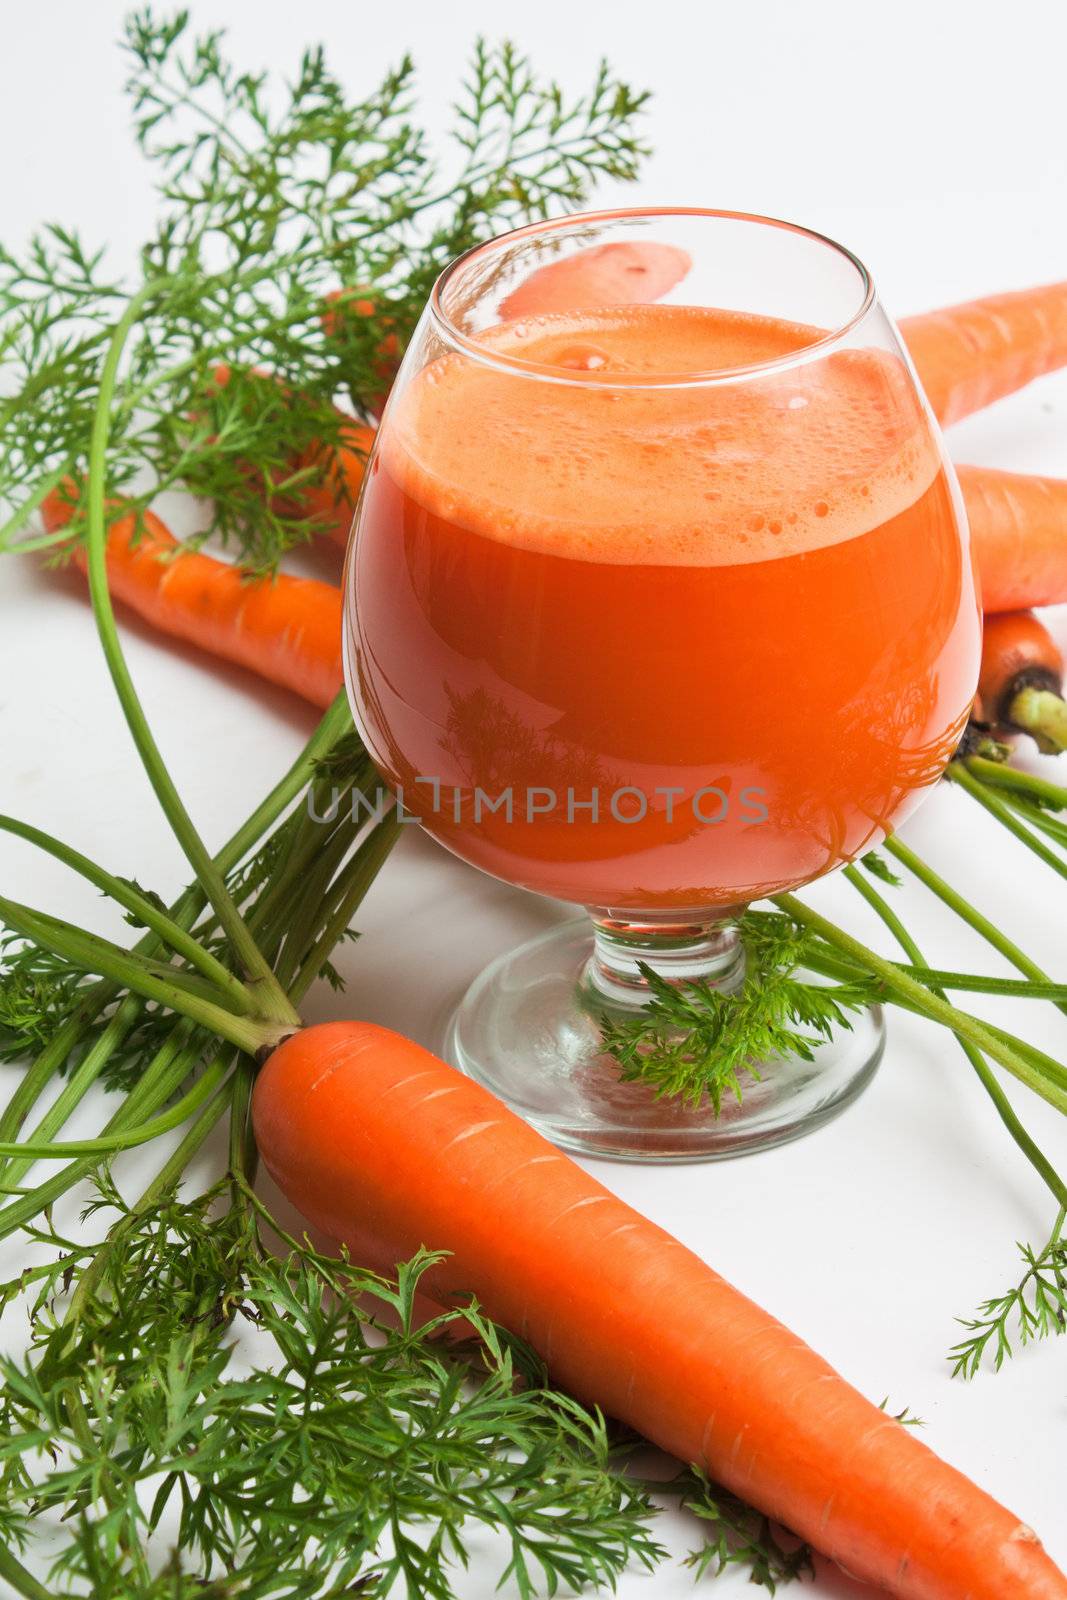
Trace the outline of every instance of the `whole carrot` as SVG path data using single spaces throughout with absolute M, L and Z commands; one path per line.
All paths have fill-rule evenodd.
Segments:
M 986 615 L 983 630 L 983 645 L 976 713 L 980 720 L 990 725 L 1028 732 L 1047 754 L 1067 749 L 1067 705 L 1062 698 L 1064 662 L 1060 650 L 1044 625 L 1029 611 Z
M 418 1046 L 374 1025 L 345 1022 L 312 1027 L 285 1040 L 266 1061 L 253 1095 L 254 1133 L 267 1168 L 304 1217 L 350 1247 L 359 1262 L 388 1269 L 422 1245 L 452 1252 L 431 1271 L 429 1290 L 441 1304 L 463 1303 L 472 1293 L 490 1315 L 532 1344 L 561 1383 L 687 1462 L 700 1463 L 716 1480 L 798 1533 L 854 1575 L 912 1600 L 1067 1600 L 1067 1583 L 1032 1531 L 846 1383 L 827 1363 L 670 1236 L 624 1204 L 482 1088 Z
M 185 640 L 221 658 L 238 664 L 324 708 L 332 701 L 342 683 L 341 644 L 341 593 L 333 585 L 283 574 L 251 579 L 238 568 L 200 552 L 185 550 L 156 515 L 146 511 L 139 520 L 132 514 L 115 520 L 108 533 L 107 562 L 111 592 L 161 632 Z M 70 503 L 54 492 L 42 507 L 44 523 L 50 531 L 64 526 L 71 516 Z M 80 550 L 74 559 L 84 566 Z
M 947 426 L 1028 384 L 1034 379 L 1067 363 L 1067 285 L 1066 281 L 990 296 L 904 319 L 899 325 L 936 416 Z
M 981 574 L 983 603 L 987 612 L 1011 611 L 1067 601 L 1067 480 L 962 465 L 957 469 Z

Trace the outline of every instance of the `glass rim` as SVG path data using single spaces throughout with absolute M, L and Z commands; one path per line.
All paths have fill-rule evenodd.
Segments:
M 482 365 L 538 381 L 583 388 L 698 388 L 741 381 L 767 373 L 785 371 L 826 355 L 830 348 L 844 341 L 864 321 L 876 303 L 876 291 L 871 272 L 852 250 L 817 230 L 786 220 L 756 213 L 705 207 L 666 206 L 662 207 L 622 207 L 570 213 L 554 218 L 532 222 L 482 241 L 453 259 L 437 277 L 428 301 L 429 316 L 443 342 L 460 349 Z M 811 343 L 783 355 L 748 364 L 698 371 L 588 376 L 533 362 L 493 349 L 458 327 L 445 309 L 442 296 L 450 281 L 475 259 L 513 241 L 585 225 L 615 221 L 636 220 L 689 217 L 745 223 L 799 235 L 830 250 L 848 262 L 857 273 L 861 292 L 858 306 L 846 320 Z

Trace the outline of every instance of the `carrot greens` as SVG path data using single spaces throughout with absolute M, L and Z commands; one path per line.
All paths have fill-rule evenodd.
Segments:
M 237 1028 L 252 1022 L 269 1038 L 269 995 L 205 1029 L 202 995 L 179 984 L 193 954 L 182 937 L 163 978 L 142 949 L 107 986 L 85 979 L 54 1023 L 53 1038 L 96 1025 L 95 1037 L 67 1089 L 91 1059 L 96 1079 L 141 997 L 156 1019 L 138 1077 L 98 1139 L 53 1142 L 55 1101 L 35 1131 L 0 1148 L 9 1200 L 0 1209 L 0 1231 L 23 1230 L 52 1254 L 0 1289 L 0 1301 L 28 1306 L 30 1352 L 2 1364 L 0 1518 L 7 1545 L 2 1574 L 16 1594 L 37 1595 L 41 1586 L 13 1549 L 37 1552 L 51 1512 L 63 1512 L 64 1543 L 50 1548 L 49 1593 L 103 1596 L 339 1594 L 369 1589 L 448 1597 L 473 1530 L 481 1526 L 499 1537 L 502 1567 L 524 1593 L 612 1580 L 628 1562 L 650 1566 L 662 1553 L 650 1534 L 651 1505 L 644 1491 L 615 1468 L 602 1418 L 549 1387 L 525 1357 L 516 1383 L 516 1350 L 471 1306 L 418 1323 L 412 1300 L 424 1259 L 402 1265 L 392 1283 L 282 1234 L 250 1187 L 255 1158 L 246 1133 L 249 1066 Z M 336 939 L 322 939 L 340 915 L 345 928 L 396 831 L 390 818 L 353 825 L 351 807 L 311 829 L 299 784 L 326 782 L 345 796 L 367 771 L 340 704 L 277 792 L 215 865 L 271 973 L 291 973 L 290 996 L 312 981 Z M 102 1161 L 180 1127 L 181 1139 L 139 1201 L 127 1205 Z M 92 1244 L 60 1235 L 50 1207 L 95 1170 L 100 1193 L 90 1211 L 119 1213 L 104 1237 Z M 59 921 L 22 913 L 26 928 L 88 974 L 115 965 L 110 951 Z M 191 1202 L 176 1193 L 187 1167 L 225 1117 L 231 1122 L 228 1177 Z M 197 890 L 163 914 L 148 896 L 123 889 L 122 900 L 151 915 L 150 948 L 201 912 L 196 931 L 222 927 Z M 293 911 L 322 861 L 329 862 L 311 918 Z M 59 1166 L 44 1183 L 12 1183 L 41 1159 Z M 274 827 L 251 867 L 233 857 L 257 843 L 262 826 Z M 238 952 L 220 939 L 215 958 L 235 978 Z M 47 1043 L 27 1072 L 61 1062 Z M 252 1355 L 242 1360 L 240 1333 L 250 1331 Z M 21 1127 L 35 1102 L 25 1096 L 16 1121 Z M 102 631 L 115 638 L 110 614 L 99 611 Z M 462 1317 L 466 1342 L 452 1339 Z
M 769 1520 L 733 1495 L 708 1482 L 700 1473 L 690 1474 L 690 1491 L 681 1504 L 707 1525 L 708 1531 L 703 1546 L 693 1551 L 687 1559 L 696 1579 L 719 1575 L 732 1566 L 748 1570 L 750 1581 L 765 1587 L 773 1596 L 778 1585 L 815 1575 L 811 1547 L 793 1540 L 784 1541 Z
M 802 981 L 796 972 L 803 959 L 803 932 L 789 917 L 751 911 L 741 919 L 747 971 L 738 993 L 724 992 L 701 980 L 668 983 L 644 962 L 640 966 L 654 999 L 638 1016 L 621 1018 L 606 1015 L 601 1023 L 605 1048 L 618 1062 L 623 1080 L 647 1082 L 659 1096 L 681 1096 L 695 1105 L 706 1095 L 718 1115 L 724 1094 L 742 1102 L 745 1081 L 759 1080 L 759 1062 L 778 1054 L 794 1053 L 812 1061 L 819 1040 L 837 1026 L 849 1027 L 848 1012 L 875 999 L 875 985 L 861 973 L 853 980 L 824 985 Z
M 1067 1238 L 1064 1234 L 1067 1206 L 1061 1205 L 1047 1243 L 1038 1251 L 1025 1243 L 1018 1246 L 1026 1270 L 1018 1284 L 1007 1292 L 983 1302 L 974 1318 L 960 1320 L 968 1335 L 949 1352 L 955 1375 L 974 1378 L 989 1352 L 996 1371 L 1013 1355 L 1013 1337 L 1021 1347 L 1036 1340 L 1067 1333 Z
M 113 323 L 143 285 L 158 284 L 127 353 L 127 382 L 111 422 L 108 486 L 131 509 L 144 509 L 165 489 L 181 487 L 202 500 L 212 532 L 236 547 L 249 568 L 273 568 L 284 550 L 311 537 L 317 526 L 291 504 L 293 489 L 327 469 L 341 444 L 340 398 L 361 412 L 381 386 L 380 347 L 387 338 L 403 348 L 440 268 L 479 238 L 585 199 L 599 178 L 632 179 L 645 149 L 636 130 L 646 99 L 601 65 L 586 93 L 572 96 L 537 75 L 514 45 L 478 43 L 456 104 L 447 156 L 436 159 L 418 119 L 413 61 L 406 57 L 362 98 L 349 96 L 318 48 L 306 51 L 288 85 L 239 69 L 228 59 L 221 32 L 193 36 L 186 12 L 163 19 L 144 9 L 126 24 L 127 88 L 138 142 L 153 171 L 158 219 L 133 272 L 108 265 L 103 252 L 58 224 L 46 228 L 20 253 L 0 246 L 0 339 L 7 389 L 0 392 L 0 547 L 47 548 L 70 534 L 33 535 L 29 524 L 47 494 L 66 479 L 83 482 L 102 361 Z M 374 285 L 358 316 L 324 316 L 332 291 Z M 313 450 L 314 466 L 295 464 Z
M 502 1563 L 522 1592 L 612 1580 L 631 1561 L 650 1567 L 663 1553 L 649 1532 L 652 1509 L 646 1493 L 614 1469 L 604 1421 L 551 1389 L 475 1309 L 444 1312 L 420 1325 L 413 1298 L 429 1256 L 404 1264 L 392 1283 L 286 1236 L 244 1182 L 236 1179 L 190 1202 L 164 1191 L 132 1211 L 106 1180 L 95 1208 L 119 1214 L 98 1250 L 46 1230 L 52 1259 L 3 1292 L 32 1296 L 33 1334 L 28 1356 L 5 1364 L 0 1426 L 11 1441 L 4 1470 L 4 1528 L 9 1544 L 31 1545 L 41 1516 L 63 1511 L 69 1530 L 51 1573 L 63 1593 L 252 1596 L 407 1592 L 447 1599 L 453 1592 L 449 1566 L 466 1562 L 470 1537 L 480 1527 L 497 1535 Z M 70 1279 L 93 1282 L 67 1317 L 56 1314 Z

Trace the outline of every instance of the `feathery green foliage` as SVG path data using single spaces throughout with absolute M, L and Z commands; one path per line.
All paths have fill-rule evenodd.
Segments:
M 814 984 L 798 975 L 805 954 L 806 938 L 789 918 L 775 913 L 748 913 L 740 923 L 746 963 L 743 983 L 735 992 L 721 990 L 702 980 L 668 983 L 644 963 L 640 966 L 655 998 L 639 1015 L 622 1017 L 605 1014 L 602 1020 L 603 1047 L 617 1060 L 623 1080 L 647 1082 L 658 1095 L 679 1095 L 695 1105 L 706 1095 L 718 1116 L 725 1095 L 742 1102 L 745 1081 L 759 1081 L 761 1064 L 792 1053 L 810 1062 L 819 1043 L 837 1027 L 850 1027 L 849 1013 L 871 1002 L 875 986 L 867 980 Z
M 250 1190 L 225 1184 L 190 1203 L 167 1193 L 136 1215 L 107 1187 L 96 1209 L 120 1207 L 120 1218 L 97 1248 L 46 1233 L 53 1259 L 0 1291 L 1 1298 L 31 1297 L 31 1352 L 3 1363 L 0 1434 L 8 1440 L 2 1471 L 5 1534 L 23 1547 L 33 1544 L 40 1516 L 63 1512 L 67 1534 L 53 1557 L 52 1579 L 61 1593 L 107 1596 L 152 1594 L 161 1568 L 176 1593 L 193 1595 L 207 1576 L 216 1593 L 254 1597 L 399 1591 L 451 1600 L 453 1568 L 466 1564 L 470 1537 L 480 1528 L 496 1534 L 501 1566 L 523 1595 L 612 1581 L 630 1561 L 649 1567 L 663 1554 L 648 1531 L 654 1511 L 645 1492 L 614 1469 L 603 1419 L 547 1387 L 531 1358 L 517 1371 L 515 1353 L 472 1304 L 419 1323 L 414 1296 L 429 1254 L 402 1265 L 393 1283 L 281 1234 Z M 69 1290 L 91 1268 L 94 1282 L 72 1320 L 59 1314 Z
M 954 1376 L 973 1378 L 989 1355 L 996 1371 L 1014 1354 L 1014 1342 L 1023 1347 L 1035 1341 L 1067 1333 L 1067 1240 L 1063 1232 L 1067 1212 L 1061 1209 L 1048 1241 L 1040 1251 L 1025 1243 L 1017 1246 L 1026 1270 L 1018 1283 L 1009 1290 L 982 1303 L 973 1319 L 959 1319 L 969 1335 L 954 1346 L 949 1354 Z
M 210 532 L 229 542 L 251 568 L 272 568 L 286 549 L 313 536 L 317 526 L 293 499 L 335 459 L 345 418 L 337 403 L 366 414 L 382 389 L 382 341 L 404 348 L 436 276 L 449 260 L 481 238 L 582 203 L 600 179 L 633 179 L 645 149 L 636 130 L 646 100 L 601 64 L 587 92 L 573 97 L 537 74 L 514 44 L 477 42 L 442 156 L 418 121 L 414 65 L 407 56 L 368 94 L 352 97 L 328 66 L 321 47 L 305 51 L 288 85 L 234 67 L 220 31 L 194 36 L 186 12 L 162 21 L 145 9 L 127 23 L 128 92 L 139 144 L 153 171 L 158 219 L 137 264 L 141 279 L 108 264 L 104 252 L 59 224 L 46 227 L 21 253 L 0 246 L 0 548 L 21 536 L 24 549 L 40 543 L 26 529 L 46 491 L 67 478 L 83 483 L 103 351 L 116 315 L 144 281 L 161 284 L 128 347 L 127 388 L 111 424 L 108 489 L 139 510 L 165 489 L 181 486 L 203 502 Z M 358 314 L 325 315 L 333 291 L 369 288 Z

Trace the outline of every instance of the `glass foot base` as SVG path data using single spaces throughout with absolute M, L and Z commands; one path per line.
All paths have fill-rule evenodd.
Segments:
M 558 1146 L 578 1153 L 639 1162 L 675 1162 L 720 1159 L 783 1143 L 808 1133 L 840 1113 L 870 1083 L 884 1050 L 885 1027 L 880 1007 L 854 1013 L 852 1030 L 838 1029 L 814 1050 L 813 1060 L 782 1056 L 758 1063 L 759 1080 L 744 1078 L 742 1103 L 724 1098 L 718 1117 L 707 1098 L 696 1107 L 675 1099 L 658 1099 L 642 1084 L 620 1082 L 617 1063 L 603 1052 L 593 1004 L 583 999 L 582 977 L 594 948 L 590 920 L 583 918 L 549 930 L 492 963 L 472 984 L 449 1025 L 445 1051 L 452 1063 L 485 1086 Z

